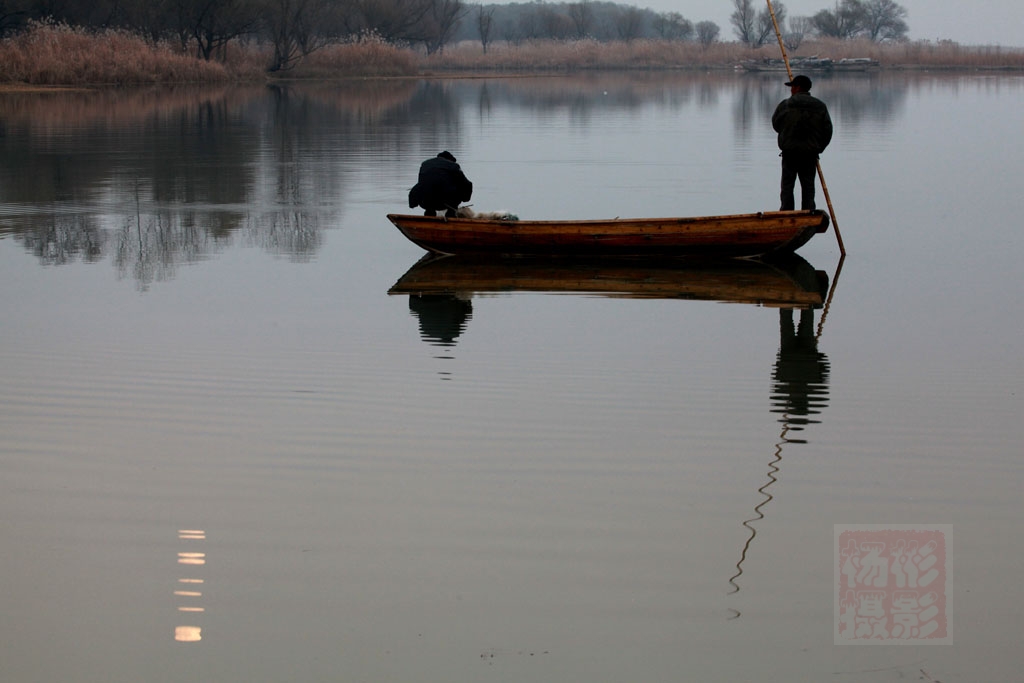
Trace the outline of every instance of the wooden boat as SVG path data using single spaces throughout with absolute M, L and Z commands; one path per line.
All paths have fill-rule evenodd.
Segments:
M 410 268 L 389 290 L 388 294 L 418 297 L 451 297 L 464 301 L 476 295 L 517 292 L 575 294 L 619 298 L 704 300 L 787 308 L 819 308 L 824 304 L 829 278 L 824 271 L 817 270 L 799 256 L 790 254 L 769 262 L 745 259 L 700 260 L 629 258 L 556 259 L 523 257 L 443 256 L 428 254 Z
M 774 253 L 792 252 L 804 244 L 815 234 L 826 230 L 830 221 L 826 212 L 818 211 L 764 212 L 721 216 L 582 220 L 505 220 L 433 217 L 414 215 L 388 214 L 388 219 L 411 241 L 429 251 L 441 254 L 546 255 L 573 256 L 701 256 L 754 257 Z

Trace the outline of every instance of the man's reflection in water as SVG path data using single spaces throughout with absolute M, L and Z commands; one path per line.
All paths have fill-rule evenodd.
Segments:
M 826 355 L 818 351 L 814 328 L 814 309 L 802 309 L 799 313 L 799 323 L 794 325 L 794 309 L 780 309 L 780 346 L 772 377 L 773 381 L 771 401 L 773 406 L 772 411 L 783 415 L 781 420 L 789 429 L 800 430 L 804 425 L 820 422 L 810 417 L 819 414 L 828 402 L 828 387 L 829 363 Z
M 472 317 L 472 305 L 471 300 L 445 294 L 446 295 L 409 295 L 409 306 L 411 313 L 418 318 L 421 336 L 425 342 L 438 346 L 454 346 L 456 340 L 465 329 L 468 322 Z
M 790 443 L 807 443 L 803 440 L 788 438 L 789 430 L 802 430 L 804 425 L 821 422 L 810 417 L 821 413 L 828 401 L 829 362 L 826 355 L 818 351 L 814 327 L 814 308 L 800 309 L 798 325 L 794 323 L 794 309 L 784 307 L 780 312 L 780 345 L 772 376 L 771 412 L 783 414 L 780 420 L 783 426 L 771 460 L 768 464 L 767 480 L 757 491 L 762 498 L 753 509 L 753 515 L 741 523 L 749 533 L 736 566 L 736 572 L 729 580 L 731 594 L 740 592 L 739 578 L 744 574 L 743 566 L 757 533 L 757 523 L 765 519 L 764 508 L 774 499 L 771 490 L 780 476 L 783 446 Z M 741 614 L 739 610 L 730 607 L 731 619 L 739 618 Z

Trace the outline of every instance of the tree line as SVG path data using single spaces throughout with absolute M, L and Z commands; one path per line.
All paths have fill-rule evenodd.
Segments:
M 170 41 L 206 60 L 221 58 L 231 41 L 256 41 L 273 47 L 269 72 L 288 70 L 306 55 L 326 46 L 371 36 L 392 44 L 414 46 L 433 53 L 458 40 L 480 41 L 485 53 L 491 43 L 500 40 L 519 45 L 522 41 L 589 39 L 603 41 L 649 39 L 698 42 L 706 47 L 719 40 L 721 28 L 712 21 L 693 21 L 676 12 L 662 12 L 603 1 L 590 0 L 556 3 L 467 4 L 461 0 L 0 0 L 0 36 L 16 32 L 33 22 L 46 21 L 94 29 L 120 29 L 135 32 L 155 41 Z M 892 0 L 838 0 L 832 9 L 823 9 L 812 16 L 787 18 L 784 3 L 774 2 L 776 20 L 792 48 L 807 34 L 849 39 L 864 36 L 876 41 L 903 40 L 907 34 L 906 11 Z M 729 0 L 735 8 L 730 20 L 737 41 L 756 48 L 775 38 L 774 27 L 766 5 L 754 0 Z
M 751 47 L 759 47 L 776 39 L 776 25 L 787 46 L 794 48 L 808 35 L 841 39 L 867 38 L 874 42 L 898 42 L 906 39 L 909 27 L 906 21 L 907 11 L 893 0 L 838 0 L 832 9 L 823 9 L 810 16 L 788 18 L 784 2 L 773 2 L 774 20 L 768 5 L 757 0 L 732 0 L 734 10 L 729 19 L 738 41 Z
M 677 12 L 661 12 L 613 3 L 583 0 L 570 3 L 549 3 L 541 2 L 470 6 L 463 13 L 465 20 L 453 32 L 453 38 L 459 40 L 480 40 L 486 52 L 487 44 L 496 39 L 517 43 L 539 39 L 561 40 L 590 38 L 601 41 L 648 38 L 667 40 L 696 41 L 705 46 L 718 40 L 722 29 L 712 21 L 691 21 Z M 775 40 L 775 22 L 789 46 L 799 45 L 804 37 L 815 36 L 848 39 L 864 37 L 876 42 L 905 40 L 909 28 L 905 20 L 907 12 L 893 0 L 841 0 L 831 9 L 823 9 L 811 16 L 788 18 L 784 2 L 773 2 L 776 22 L 772 20 L 767 4 L 761 0 L 722 0 L 730 2 L 734 8 L 730 21 L 736 40 L 754 49 Z

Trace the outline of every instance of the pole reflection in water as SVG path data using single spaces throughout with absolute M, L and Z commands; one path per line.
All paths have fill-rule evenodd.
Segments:
M 177 611 L 183 613 L 200 614 L 205 612 L 205 607 L 198 604 L 203 595 L 202 589 L 206 581 L 193 572 L 199 570 L 193 570 L 186 576 L 178 579 L 178 587 L 173 594 L 185 604 L 179 604 Z M 175 641 L 182 642 L 198 642 L 202 640 L 202 627 L 194 625 L 177 625 L 175 629 Z M 206 565 L 206 553 L 193 551 L 182 551 L 177 554 L 177 563 L 189 567 L 201 567 Z M 178 530 L 178 540 L 194 542 L 207 540 L 205 530 L 189 529 Z
M 826 355 L 818 350 L 818 338 L 814 329 L 814 311 L 811 307 L 799 310 L 799 323 L 794 323 L 794 308 L 781 308 L 779 312 L 780 324 L 780 344 L 772 377 L 771 411 L 781 415 L 779 421 L 783 425 L 767 473 L 768 481 L 756 490 L 763 498 L 753 509 L 754 515 L 742 523 L 749 533 L 736 566 L 736 573 L 728 580 L 732 587 L 730 594 L 739 593 L 740 587 L 736 580 L 743 574 L 743 565 L 757 532 L 754 523 L 766 518 L 763 509 L 773 498 L 769 490 L 778 479 L 784 444 L 806 443 L 806 439 L 789 437 L 790 431 L 803 431 L 806 425 L 820 423 L 813 416 L 819 415 L 828 402 L 829 361 Z M 741 612 L 731 608 L 731 619 L 739 618 Z

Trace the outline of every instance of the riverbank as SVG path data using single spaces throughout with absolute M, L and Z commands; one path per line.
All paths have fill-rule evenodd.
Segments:
M 600 43 L 596 41 L 539 41 L 531 44 L 491 46 L 484 54 L 477 43 L 463 43 L 422 59 L 421 69 L 439 71 L 565 71 L 595 69 L 685 69 L 704 70 L 733 69 L 750 62 L 781 58 L 775 43 L 754 50 L 737 43 L 717 43 L 705 49 L 696 43 L 675 41 L 641 41 Z M 790 59 L 815 56 L 833 60 L 868 59 L 880 68 L 897 69 L 973 70 L 978 69 L 1024 70 L 1024 48 L 968 47 L 952 43 L 919 43 L 879 44 L 864 40 L 817 39 L 805 41 L 798 50 L 789 50 Z
M 266 72 L 272 56 L 268 47 L 253 43 L 231 42 L 215 60 L 202 60 L 167 42 L 155 43 L 123 30 L 95 32 L 62 25 L 39 24 L 25 33 L 0 41 L 0 87 L 5 91 L 37 87 L 252 82 L 280 79 L 319 79 L 365 77 L 408 77 L 535 74 L 598 70 L 731 70 L 746 62 L 779 57 L 774 44 L 755 50 L 736 43 L 717 43 L 705 48 L 694 42 L 650 40 L 599 42 L 595 40 L 500 43 L 488 45 L 486 52 L 479 42 L 464 42 L 430 55 L 411 48 L 392 45 L 377 39 L 356 40 L 318 50 L 298 62 L 294 68 L 272 74 Z M 815 55 L 838 61 L 845 58 L 871 59 L 882 69 L 975 70 L 1024 71 L 1024 48 L 970 47 L 950 42 L 879 44 L 863 41 L 808 40 L 790 54 L 792 58 Z

